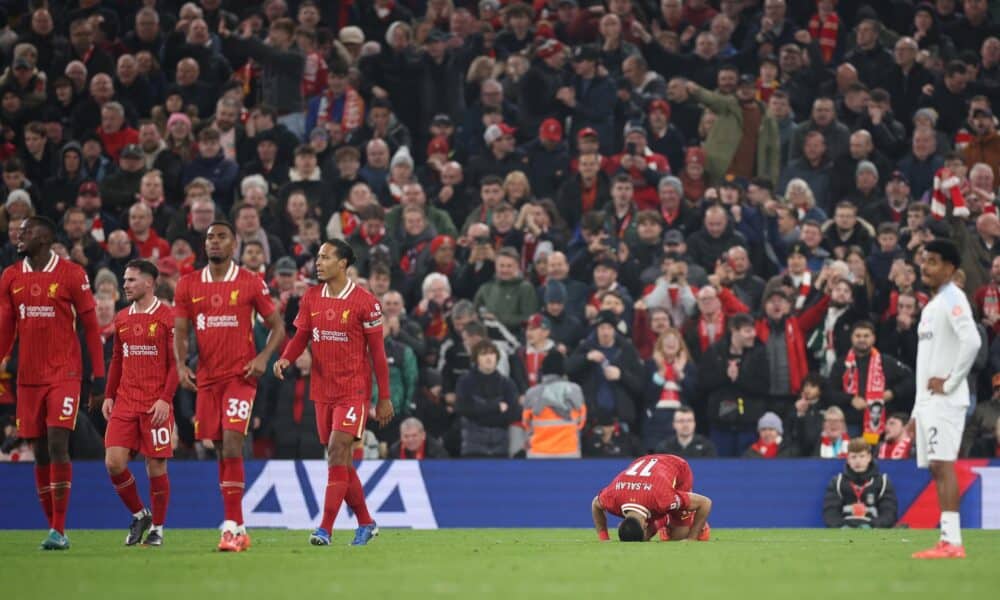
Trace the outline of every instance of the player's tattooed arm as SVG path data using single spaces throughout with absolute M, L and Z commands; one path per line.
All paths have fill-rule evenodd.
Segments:
M 610 539 L 608 534 L 607 525 L 607 518 L 604 510 L 600 502 L 599 497 L 595 496 L 592 502 L 592 517 L 598 537 L 601 541 L 607 541 Z

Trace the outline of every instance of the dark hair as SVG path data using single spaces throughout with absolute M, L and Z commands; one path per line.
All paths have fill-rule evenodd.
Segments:
M 614 177 L 612 181 L 612 185 L 621 184 L 627 184 L 631 186 L 633 185 L 632 179 L 629 175 L 624 173 L 620 173 Z
M 216 226 L 221 226 L 227 228 L 235 238 L 236 234 L 236 231 L 234 227 L 230 222 L 223 220 L 216 220 L 209 224 L 209 228 Z
M 520 263 L 520 254 L 515 248 L 507 246 L 500 249 L 497 253 L 497 258 L 502 257 L 510 258 L 516 262 Z
M 845 208 L 849 209 L 853 211 L 856 216 L 858 212 L 858 209 L 856 205 L 851 202 L 846 200 L 842 200 L 835 205 L 835 210 L 838 209 Z
M 487 175 L 482 178 L 479 183 L 480 188 L 491 185 L 503 186 L 503 180 L 499 176 L 493 175 Z
M 29 132 L 44 138 L 47 137 L 47 131 L 44 124 L 40 122 L 36 121 L 32 121 L 27 124 L 24 129 L 25 133 Z
M 220 133 L 217 129 L 210 127 L 201 130 L 198 135 L 198 142 L 214 141 L 218 141 L 222 138 Z
M 483 339 L 472 348 L 470 352 L 470 357 L 473 361 L 477 361 L 480 356 L 486 354 L 494 354 L 499 358 L 500 353 L 495 344 L 490 339 Z
M 642 525 L 638 519 L 634 517 L 627 517 L 619 524 L 618 531 L 619 540 L 623 542 L 642 542 L 645 538 L 645 531 Z
M 755 324 L 753 319 L 748 313 L 737 313 L 728 318 L 727 326 L 729 330 L 737 330 L 748 326 L 753 328 Z
M 295 148 L 294 155 L 297 157 L 303 155 L 307 155 L 316 156 L 316 150 L 311 146 L 307 144 L 302 144 Z
M 605 216 L 603 212 L 599 211 L 589 211 L 583 215 L 580 221 L 580 226 L 581 230 L 593 233 L 597 233 L 605 230 Z
M 694 415 L 695 413 L 694 409 L 687 405 L 683 405 L 675 410 L 675 415 L 679 413 L 690 414 Z
M 910 417 L 908 413 L 902 412 L 892 412 L 887 418 L 887 420 L 892 419 L 896 419 L 900 421 L 905 425 L 909 422 Z
M 50 238 L 49 240 L 50 244 L 55 238 L 57 231 L 57 227 L 53 221 L 45 216 L 36 215 L 26 218 L 29 227 L 40 227 L 48 232 Z
M 940 238 L 931 241 L 924 245 L 925 252 L 932 252 L 938 254 L 942 260 L 951 264 L 956 269 L 961 266 L 961 259 L 960 254 L 955 244 L 949 240 Z
M 851 84 L 847 87 L 846 93 L 869 92 L 868 86 L 863 83 L 859 81 Z
M 245 251 L 249 247 L 255 246 L 261 248 L 263 251 L 263 244 L 258 240 L 249 240 L 242 243 L 242 250 Z
M 358 212 L 358 216 L 362 222 L 375 219 L 385 221 L 385 210 L 378 204 L 371 204 L 364 207 Z
M 800 390 L 801 392 L 801 387 L 808 385 L 822 389 L 825 383 L 825 379 L 818 373 L 813 371 L 808 373 L 801 383 Z
M 19 158 L 15 157 L 11 157 L 4 161 L 2 166 L 2 170 L 4 173 L 9 172 L 24 172 L 24 167 L 23 163 Z
M 373 261 L 369 269 L 369 278 L 376 275 L 382 275 L 387 277 L 391 277 L 391 269 L 385 262 L 381 261 Z
M 270 117 L 272 120 L 276 120 L 278 115 L 276 110 L 273 106 L 266 104 L 259 104 L 256 109 L 259 115 L 264 116 Z
M 967 65 L 963 62 L 959 60 L 953 60 L 948 62 L 945 68 L 945 76 L 950 77 L 959 74 L 964 75 L 967 70 Z
M 258 209 L 252 205 L 244 201 L 240 201 L 235 204 L 232 208 L 230 215 L 232 221 L 236 221 L 241 213 L 244 209 L 252 209 L 259 214 Z
M 879 103 L 886 103 L 891 101 L 891 96 L 888 91 L 883 88 L 876 88 L 871 91 L 871 101 Z
M 475 336 L 484 338 L 488 338 L 488 333 L 484 325 L 477 321 L 471 321 L 464 327 L 462 332 L 464 335 Z
M 135 259 L 127 263 L 126 269 L 136 269 L 141 273 L 150 276 L 155 281 L 159 276 L 159 269 L 150 261 L 142 259 Z
M 899 235 L 898 226 L 895 222 L 883 222 L 885 223 L 880 223 L 877 229 L 877 236 L 886 233 L 890 233 L 897 236 Z
M 356 263 L 356 257 L 353 248 L 345 241 L 338 238 L 333 238 L 326 243 L 333 247 L 336 252 L 338 258 L 347 261 L 347 266 L 349 267 Z
M 870 331 L 874 334 L 876 333 L 876 329 L 874 325 L 871 321 L 867 320 L 860 320 L 853 323 L 851 330 L 852 334 L 857 330 L 862 329 L 866 329 Z

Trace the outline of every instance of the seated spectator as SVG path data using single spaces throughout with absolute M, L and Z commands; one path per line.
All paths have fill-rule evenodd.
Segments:
M 845 458 L 847 454 L 847 449 L 850 439 L 843 411 L 838 406 L 831 406 L 824 411 L 823 427 L 815 455 L 824 458 Z
M 964 430 L 962 446 L 962 456 L 995 458 L 1000 456 L 1000 411 L 1000 373 L 995 373 L 992 377 L 992 393 L 989 399 L 985 399 L 985 393 L 981 394 L 981 398 L 967 422 Z
M 423 460 L 428 458 L 433 459 L 447 459 L 449 455 L 440 441 L 427 435 L 423 424 L 417 417 L 408 417 L 399 424 L 399 440 L 389 447 L 388 459 L 408 459 Z
M 744 458 L 758 458 L 771 459 L 781 457 L 796 457 L 795 448 L 783 438 L 783 425 L 780 418 L 773 412 L 768 411 L 759 418 L 757 428 L 759 439 L 751 445 L 744 454 Z
M 509 451 L 509 438 L 508 427 L 520 419 L 517 390 L 512 380 L 496 371 L 500 355 L 495 345 L 490 340 L 482 340 L 471 349 L 472 368 L 458 380 L 456 391 L 455 412 L 461 419 L 461 457 L 507 458 Z
M 670 435 L 674 420 L 674 412 L 685 405 L 691 405 L 696 401 L 697 379 L 696 366 L 680 332 L 673 328 L 669 328 L 661 334 L 654 347 L 652 359 L 646 362 L 646 373 L 647 377 L 642 426 L 643 449 L 651 451 Z
M 886 422 L 885 432 L 882 441 L 878 446 L 878 459 L 902 460 L 911 458 L 914 448 L 912 439 L 907 433 L 906 429 L 910 418 L 906 412 L 898 412 L 890 415 Z
M 854 438 L 848 445 L 844 472 L 833 477 L 828 486 L 824 497 L 823 508 L 824 522 L 828 528 L 892 528 L 897 520 L 898 506 L 895 490 L 887 475 L 880 472 L 872 456 L 871 446 L 862 438 Z
M 810 373 L 804 380 L 793 410 L 785 420 L 789 436 L 789 442 L 797 447 L 798 456 L 810 456 L 814 455 L 821 436 L 823 425 L 823 412 L 820 406 L 821 395 L 824 379 L 816 373 Z
M 523 423 L 528 435 L 526 458 L 577 458 L 581 457 L 580 433 L 587 420 L 587 409 L 580 386 L 565 379 L 565 366 L 563 354 L 553 349 L 548 352 L 542 361 L 539 382 L 528 389 L 524 395 Z
M 671 436 L 657 445 L 655 452 L 677 455 L 686 458 L 713 458 L 717 456 L 716 448 L 712 441 L 704 436 L 696 433 L 696 420 L 694 410 L 687 406 L 682 406 L 674 412 L 672 425 L 675 433 Z

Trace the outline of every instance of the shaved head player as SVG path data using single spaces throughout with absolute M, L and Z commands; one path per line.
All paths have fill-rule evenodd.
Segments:
M 273 368 L 275 375 L 284 380 L 284 370 L 311 344 L 313 359 L 310 395 L 316 406 L 316 418 L 320 441 L 328 447 L 328 477 L 321 525 L 310 535 L 310 543 L 319 546 L 329 545 L 332 527 L 341 505 L 345 500 L 357 517 L 358 525 L 352 545 L 366 545 L 378 532 L 377 525 L 368 512 L 361 483 L 352 464 L 352 445 L 363 435 L 371 400 L 373 370 L 378 389 L 378 398 L 375 417 L 380 426 L 386 425 L 394 416 L 390 396 L 388 366 L 384 348 L 381 306 L 372 294 L 354 283 L 347 275 L 347 270 L 355 261 L 354 251 L 346 242 L 336 239 L 321 246 L 316 258 L 317 278 L 321 283 L 309 289 L 302 298 L 295 321 L 296 333 Z
M 224 510 L 224 518 L 219 551 L 239 552 L 250 548 L 250 540 L 244 525 L 241 505 L 245 483 L 242 449 L 251 419 L 258 377 L 264 373 L 269 359 L 285 338 L 284 322 L 272 301 L 267 287 L 256 274 L 240 267 L 234 262 L 235 230 L 228 222 L 213 222 L 207 230 L 205 244 L 209 265 L 182 277 L 175 291 L 175 355 L 180 385 L 196 392 L 195 439 L 213 441 L 220 461 L 219 478 Z M 258 354 L 255 349 L 253 334 L 255 312 L 260 315 L 271 332 L 263 350 Z M 189 333 L 193 322 L 199 359 L 196 376 L 189 366 Z

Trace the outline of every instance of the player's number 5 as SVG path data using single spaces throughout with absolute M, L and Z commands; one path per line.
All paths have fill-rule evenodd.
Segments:
M 652 469 L 659 459 L 645 459 L 637 461 L 630 469 L 626 471 L 626 475 L 630 476 L 649 477 L 651 476 Z
M 228 408 L 226 413 L 228 417 L 237 417 L 241 419 L 248 419 L 250 415 L 250 405 L 249 401 L 232 398 L 228 400 Z
M 62 414 L 67 417 L 73 415 L 74 409 L 75 399 L 72 397 L 65 397 L 61 410 Z

